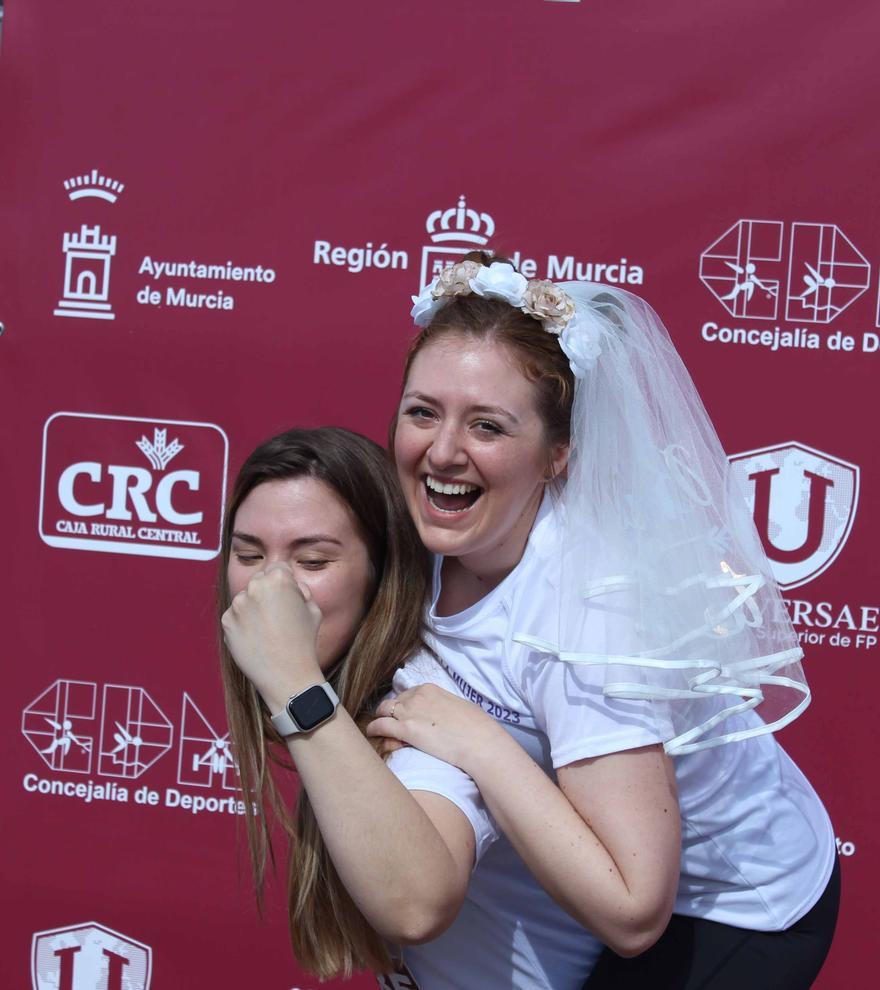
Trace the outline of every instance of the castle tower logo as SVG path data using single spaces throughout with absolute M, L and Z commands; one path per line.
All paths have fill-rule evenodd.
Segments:
M 792 442 L 739 453 L 730 457 L 732 467 L 748 497 L 758 532 L 777 582 L 783 590 L 789 590 L 808 583 L 831 566 L 842 550 L 851 532 L 858 504 L 860 470 L 858 466 L 799 443 Z
M 103 235 L 99 226 L 90 227 L 84 223 L 79 232 L 65 233 L 63 237 L 63 251 L 66 258 L 63 295 L 54 312 L 54 316 L 110 320 L 115 318 L 109 300 L 110 262 L 116 252 L 116 236 Z
M 428 284 L 446 267 L 452 264 L 468 251 L 484 247 L 495 232 L 495 220 L 487 213 L 479 212 L 467 206 L 465 196 L 461 195 L 456 206 L 443 210 L 436 210 L 427 216 L 426 229 L 432 243 L 423 248 L 420 276 L 420 289 Z
M 113 320 L 115 316 L 111 307 L 109 295 L 111 262 L 116 253 L 117 237 L 102 232 L 100 226 L 83 223 L 78 231 L 64 232 L 62 245 L 65 261 L 63 294 L 53 312 L 54 316 L 87 319 Z M 96 168 L 90 172 L 65 179 L 63 185 L 70 200 L 97 199 L 114 205 L 125 188 L 123 183 L 99 173 Z

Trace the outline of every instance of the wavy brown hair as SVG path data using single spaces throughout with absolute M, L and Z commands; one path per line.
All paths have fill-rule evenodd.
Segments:
M 227 572 L 236 512 L 250 492 L 264 482 L 305 477 L 316 479 L 331 488 L 353 512 L 368 552 L 374 580 L 371 603 L 348 649 L 327 675 L 345 708 L 363 731 L 381 697 L 390 689 L 393 672 L 421 646 L 421 620 L 428 579 L 427 555 L 417 535 L 383 449 L 367 438 L 343 429 L 329 427 L 309 430 L 293 429 L 264 442 L 247 458 L 236 478 L 223 522 L 218 617 L 230 606 Z M 380 972 L 392 967 L 386 945 L 359 911 L 341 881 L 328 854 L 306 791 L 300 789 L 295 814 L 287 807 L 275 774 L 295 770 L 283 741 L 270 721 L 270 713 L 251 683 L 238 668 L 224 642 L 220 628 L 221 669 L 230 734 L 240 774 L 245 810 L 245 822 L 259 909 L 268 866 L 275 863 L 269 817 L 273 815 L 289 839 L 288 907 L 291 940 L 298 962 L 321 979 L 349 975 L 362 968 Z

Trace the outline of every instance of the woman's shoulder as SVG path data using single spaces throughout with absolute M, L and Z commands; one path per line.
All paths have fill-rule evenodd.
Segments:
M 445 667 L 431 651 L 425 649 L 416 654 L 394 673 L 392 684 L 392 694 L 394 695 L 424 684 L 434 684 L 452 693 L 461 694 L 455 682 Z

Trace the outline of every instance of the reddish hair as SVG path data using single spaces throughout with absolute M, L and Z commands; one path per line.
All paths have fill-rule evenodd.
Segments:
M 415 357 L 429 344 L 441 338 L 455 335 L 499 343 L 507 348 L 524 376 L 534 387 L 536 406 L 543 423 L 548 446 L 568 445 L 570 438 L 570 423 L 574 389 L 574 377 L 556 336 L 546 331 L 538 320 L 502 300 L 486 298 L 473 294 L 456 297 L 439 310 L 428 325 L 422 329 L 411 343 L 405 362 L 403 380 L 407 380 Z M 487 266 L 493 263 L 510 263 L 507 259 L 484 252 L 470 252 L 462 260 L 473 261 Z M 392 441 L 395 426 L 392 422 Z

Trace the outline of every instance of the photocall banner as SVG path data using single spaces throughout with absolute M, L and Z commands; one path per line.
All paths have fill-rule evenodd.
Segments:
M 814 703 L 780 738 L 821 794 L 833 818 L 843 870 L 843 903 L 837 938 L 818 987 L 863 986 L 878 918 L 878 798 L 874 766 L 880 625 L 878 570 L 880 235 L 874 167 L 877 160 L 876 5 L 744 0 L 737 5 L 569 0 L 447 0 L 442 4 L 201 0 L 141 3 L 6 0 L 0 56 L 0 299 L 5 543 L 5 684 L 0 699 L 6 911 L 0 965 L 3 986 L 79 990 L 258 986 L 267 990 L 317 990 L 288 948 L 283 881 L 271 886 L 264 920 L 254 911 L 235 762 L 226 727 L 218 672 L 214 600 L 222 509 L 237 468 L 256 443 L 291 425 L 342 424 L 382 441 L 397 400 L 412 293 L 465 251 L 486 246 L 510 255 L 528 277 L 601 281 L 640 293 L 660 312 L 694 377 L 750 499 L 757 525 L 804 647 Z M 367 988 L 376 980 L 361 975 L 346 985 Z

